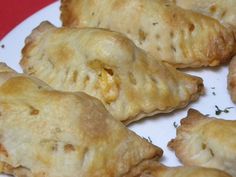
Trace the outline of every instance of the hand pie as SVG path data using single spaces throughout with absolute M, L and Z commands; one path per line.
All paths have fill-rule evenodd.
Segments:
M 231 61 L 229 65 L 228 81 L 228 88 L 231 98 L 234 103 L 236 103 L 236 55 Z
M 215 169 L 211 168 L 197 167 L 167 167 L 157 162 L 153 161 L 145 161 L 144 163 L 140 164 L 135 168 L 131 170 L 132 171 L 123 177 L 231 177 L 230 175 L 222 171 Z
M 112 118 L 100 101 L 81 92 L 75 92 L 73 93 L 56 91 L 41 81 L 35 78 L 21 74 L 13 73 L 5 65 L 0 64 L 0 81 L 1 79 L 0 89 L 0 172 L 14 175 L 20 177 L 105 177 L 119 177 L 128 172 L 134 166 L 147 159 L 151 159 L 162 155 L 162 150 L 151 144 L 128 129 L 118 121 Z
M 104 0 L 100 1 L 88 0 L 62 0 L 61 11 L 61 19 L 64 26 L 83 27 L 95 27 L 106 28 L 123 33 L 133 40 L 136 45 L 150 53 L 154 56 L 158 56 L 157 58 L 178 67 L 184 68 L 189 67 L 214 66 L 224 62 L 232 57 L 235 53 L 235 49 L 236 47 L 233 32 L 229 29 L 227 29 L 216 20 L 214 19 L 189 10 L 185 10 L 171 3 L 169 3 L 164 0 Z
M 235 177 L 236 177 L 236 138 L 236 121 L 205 117 L 196 110 L 190 109 L 187 117 L 181 120 L 181 126 L 177 130 L 177 137 L 169 143 L 169 147 L 175 150 L 176 156 L 181 160 L 184 165 L 193 165 L 216 168 L 223 170 Z
M 198 98 L 202 91 L 203 87 L 202 81 L 200 78 L 188 75 L 178 71 L 169 65 L 163 64 L 144 52 L 144 51 L 138 48 L 127 38 L 121 34 L 105 30 L 92 28 L 79 29 L 61 28 L 56 28 L 47 22 L 43 22 L 27 39 L 23 52 L 23 59 L 20 63 L 25 73 L 38 77 L 56 89 L 70 91 L 83 91 L 90 95 L 94 96 L 102 101 L 109 112 L 117 119 L 127 124 L 136 120 L 159 113 L 168 112 L 178 108 L 185 107 L 189 102 Z
M 226 24 L 230 24 L 236 27 L 236 1 L 234 0 L 170 0 L 176 3 L 179 6 L 186 9 L 190 9 L 204 14 L 215 18 L 222 22 Z

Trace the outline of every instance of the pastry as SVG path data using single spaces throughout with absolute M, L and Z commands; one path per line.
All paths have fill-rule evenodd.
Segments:
M 231 29 L 225 27 L 216 20 L 190 10 L 185 10 L 165 0 L 104 0 L 100 1 L 96 0 L 61 0 L 61 19 L 64 26 L 77 27 L 93 27 L 106 28 L 111 30 L 120 32 L 128 36 L 135 44 L 160 60 L 164 61 L 180 68 L 210 66 L 215 66 L 225 62 L 235 54 L 236 50 L 235 40 L 233 32 Z
M 169 142 L 169 146 L 174 150 L 176 155 L 181 161 L 185 165 L 193 165 L 207 167 L 215 168 L 223 170 L 235 177 L 236 177 L 236 138 L 235 140 L 236 132 L 236 120 L 226 120 L 214 118 L 207 117 L 203 115 L 196 110 L 190 109 L 187 117 L 181 120 L 181 126 L 177 130 L 177 134 L 176 138 Z
M 228 83 L 228 90 L 230 94 L 231 98 L 234 103 L 236 103 L 236 55 L 231 61 L 229 65 L 229 66 L 228 81 L 227 79 Z
M 193 10 L 215 18 L 225 24 L 229 24 L 235 26 L 236 28 L 236 1 L 234 0 L 169 0 L 175 3 L 177 5 L 183 8 Z
M 109 112 L 117 119 L 127 124 L 145 117 L 160 113 L 170 112 L 175 109 L 185 107 L 189 102 L 197 99 L 203 90 L 203 84 L 200 78 L 188 75 L 177 70 L 168 64 L 164 64 L 135 46 L 134 43 L 123 35 L 119 33 L 101 29 L 91 28 L 85 28 L 81 29 L 64 27 L 62 28 L 57 28 L 47 22 L 43 22 L 40 26 L 36 28 L 26 40 L 25 46 L 22 52 L 22 59 L 20 63 L 25 73 L 35 76 L 44 81 L 56 89 L 68 91 L 82 91 L 101 100 Z
M 163 165 L 158 162 L 154 161 L 145 161 L 137 166 L 137 167 L 132 169 L 131 172 L 124 176 L 125 177 L 231 177 L 231 176 L 223 171 L 211 168 L 197 167 L 167 167 Z
M 177 5 L 183 8 L 193 10 L 200 13 L 210 16 L 218 20 L 222 23 L 227 27 L 232 29 L 234 32 L 236 38 L 236 1 L 234 0 L 170 0 L 168 1 L 173 2 Z M 232 61 L 229 68 L 228 84 L 228 88 L 232 99 L 235 103 L 236 101 L 236 91 L 234 87 L 236 81 L 234 71 L 233 67 L 234 69 L 236 62 L 236 61 Z
M 35 78 L 14 72 L 4 64 L 0 64 L 0 172 L 13 175 L 19 177 L 113 177 L 119 177 L 128 172 L 134 166 L 147 159 L 157 158 L 162 155 L 162 150 L 145 140 L 126 128 L 123 124 L 113 118 L 106 110 L 102 103 L 98 100 L 81 92 L 63 92 L 57 91 L 51 88 L 46 84 Z

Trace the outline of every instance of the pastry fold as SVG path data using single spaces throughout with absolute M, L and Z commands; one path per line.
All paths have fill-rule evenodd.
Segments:
M 235 177 L 236 177 L 236 138 L 235 140 L 236 132 L 236 120 L 226 120 L 214 118 L 207 117 L 203 115 L 196 110 L 190 109 L 188 113 L 187 117 L 181 120 L 181 126 L 177 130 L 177 134 L 176 138 L 169 142 L 169 146 L 175 151 L 176 155 L 181 161 L 185 165 L 193 165 L 207 167 L 215 168 L 223 170 Z
M 62 28 L 57 28 L 47 22 L 44 22 L 32 32 L 32 34 L 26 39 L 26 43 L 22 53 L 23 58 L 20 63 L 25 73 L 35 76 L 44 81 L 56 89 L 68 91 L 82 91 L 101 100 L 109 112 L 117 119 L 127 124 L 145 117 L 160 113 L 170 112 L 175 109 L 185 107 L 189 102 L 197 99 L 203 90 L 203 86 L 202 79 L 197 77 L 188 75 L 177 70 L 168 64 L 164 64 L 134 45 L 134 43 L 120 33 L 94 28 L 85 28 L 81 29 L 64 27 Z
M 148 159 L 159 158 L 162 154 L 162 150 L 145 140 L 126 128 L 123 124 L 113 118 L 106 110 L 102 103 L 98 100 L 81 92 L 61 92 L 53 89 L 43 82 L 35 78 L 21 74 L 17 74 L 1 62 L 0 67 L 0 168 L 0 172 L 10 174 L 19 177 L 115 177 L 119 177 L 128 172 L 131 168 Z
M 61 0 L 61 19 L 64 26 L 77 27 L 93 27 L 106 28 L 111 30 L 120 32 L 128 36 L 139 47 L 150 53 L 158 59 L 166 62 L 180 68 L 210 66 L 215 66 L 225 62 L 233 56 L 236 51 L 234 34 L 232 30 L 224 27 L 217 20 L 189 10 L 185 10 L 166 0 Z

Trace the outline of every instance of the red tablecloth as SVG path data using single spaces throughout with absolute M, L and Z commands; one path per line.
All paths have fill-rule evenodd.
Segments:
M 0 4 L 1 9 L 0 12 L 0 39 L 1 39 L 17 25 L 20 23 L 25 19 L 39 10 L 57 0 L 6 0 L 2 0 Z

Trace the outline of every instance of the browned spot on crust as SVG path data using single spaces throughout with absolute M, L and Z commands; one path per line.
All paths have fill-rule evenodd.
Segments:
M 216 12 L 217 8 L 216 5 L 212 5 L 209 9 L 212 14 Z
M 85 86 L 86 86 L 90 79 L 91 78 L 87 75 L 84 80 L 83 82 Z
M 177 16 L 174 12 L 172 15 L 173 19 L 176 19 Z
M 112 69 L 106 68 L 103 69 L 110 75 L 113 76 L 113 74 L 114 74 Z
M 236 87 L 236 82 L 232 81 L 230 82 L 229 83 L 229 87 L 233 89 Z
M 143 30 L 139 29 L 139 41 L 141 42 L 146 40 L 147 35 Z
M 168 143 L 168 145 L 167 146 L 171 149 L 175 149 L 175 139 L 171 139 Z
M 72 59 L 74 55 L 74 51 L 71 47 L 66 44 L 62 44 L 55 47 L 55 49 L 51 52 L 50 56 L 52 64 L 57 64 L 58 62 L 60 66 L 61 65 L 65 64 L 71 60 L 69 59 Z M 60 32 L 59 30 L 58 32 Z
M 120 9 L 124 7 L 125 7 L 128 2 L 127 0 L 117 0 L 119 1 L 115 1 L 113 4 L 113 5 L 112 9 L 116 9 L 114 10 L 119 9 Z
M 28 62 L 27 58 L 28 58 L 30 53 L 33 48 L 35 48 L 36 44 L 31 40 L 33 39 L 27 38 L 30 39 L 26 44 L 22 50 L 23 57 L 24 56 L 26 57 L 22 59 L 24 60 L 21 60 L 20 64 L 23 65 L 24 65 Z
M 30 106 L 30 115 L 38 115 L 39 114 L 39 110 L 35 108 L 32 106 Z
M 76 69 L 73 73 L 73 82 L 76 82 L 78 77 L 78 71 Z
M 67 153 L 69 153 L 73 151 L 75 151 L 75 147 L 71 144 L 66 144 L 64 147 L 64 151 Z
M 194 24 L 190 23 L 192 24 L 189 24 L 189 31 L 192 32 L 193 32 L 195 28 Z
M 36 74 L 36 72 L 33 66 L 31 66 L 27 68 L 28 73 L 29 75 L 33 75 L 35 72 Z
M 75 20 L 78 20 L 74 17 L 77 16 L 75 10 L 73 9 L 76 9 L 72 6 L 73 4 L 72 0 L 62 0 L 61 2 L 60 11 L 61 9 L 61 14 L 60 19 L 61 19 L 63 24 L 61 25 L 66 26 L 72 24 L 76 21 L 78 23 L 80 22 Z M 78 5 L 77 7 L 82 7 L 82 5 Z M 79 13 L 80 9 L 79 10 L 77 9 Z
M 9 155 L 6 149 L 3 144 L 0 144 L 0 154 L 5 155 L 3 156 L 8 157 Z
M 229 34 L 225 34 L 221 32 L 220 32 L 217 38 L 215 38 L 211 39 L 208 45 L 209 47 L 206 49 L 207 57 L 211 59 L 211 60 L 209 63 L 210 66 L 216 66 L 220 64 L 220 63 L 224 63 L 230 59 L 235 53 L 236 52 L 231 49 L 235 48 L 235 44 L 233 44 L 233 40 L 231 39 Z
M 104 63 L 97 59 L 95 59 L 93 60 L 88 63 L 88 67 L 89 67 L 94 70 L 96 71 L 100 71 L 101 69 L 102 67 L 103 69 Z

